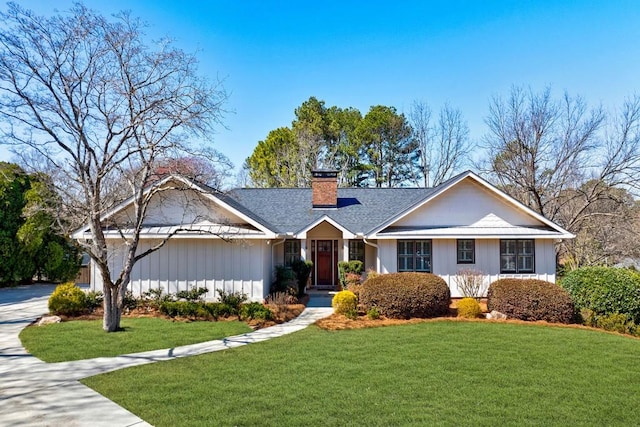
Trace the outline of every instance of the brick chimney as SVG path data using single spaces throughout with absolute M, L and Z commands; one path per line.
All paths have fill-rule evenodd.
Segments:
M 314 170 L 312 173 L 312 204 L 313 208 L 337 208 L 337 185 L 337 177 L 338 171 L 334 170 Z

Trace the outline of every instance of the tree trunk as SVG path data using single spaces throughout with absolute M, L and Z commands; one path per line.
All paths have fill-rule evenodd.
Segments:
M 114 332 L 120 330 L 120 322 L 122 310 L 122 306 L 119 289 L 112 285 L 104 285 L 104 304 L 103 325 L 103 329 L 107 332 Z

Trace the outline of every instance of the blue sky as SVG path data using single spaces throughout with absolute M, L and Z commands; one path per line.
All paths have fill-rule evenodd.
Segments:
M 215 147 L 229 157 L 238 168 L 260 140 L 277 127 L 290 125 L 295 108 L 311 96 L 325 100 L 328 105 L 359 108 L 364 114 L 373 105 L 390 105 L 406 113 L 414 100 L 426 100 L 436 111 L 446 102 L 462 111 L 470 127 L 472 140 L 479 140 L 485 132 L 484 121 L 491 96 L 507 95 L 512 84 L 539 90 L 550 84 L 557 97 L 565 91 L 582 96 L 592 105 L 600 104 L 609 109 L 619 106 L 625 97 L 640 92 L 640 4 L 637 0 L 623 1 L 327 1 L 306 2 L 264 1 L 88 0 L 84 4 L 107 15 L 125 9 L 149 23 L 149 38 L 170 36 L 186 51 L 195 52 L 200 61 L 200 72 L 212 78 L 222 78 L 230 97 L 226 107 L 230 111 L 223 120 L 227 129 L 222 128 L 213 136 Z M 67 9 L 71 3 L 57 0 L 25 0 L 18 3 L 40 14 L 50 14 L 54 8 Z M 10 153 L 0 148 L 0 160 L 10 160 Z

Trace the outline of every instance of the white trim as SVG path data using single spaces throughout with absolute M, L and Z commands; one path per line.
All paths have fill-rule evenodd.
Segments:
M 295 233 L 295 237 L 299 239 L 306 239 L 309 231 L 324 222 L 328 223 L 340 231 L 343 239 L 352 239 L 356 236 L 347 229 L 328 216 L 324 215 L 315 221 L 308 225 L 304 228 Z

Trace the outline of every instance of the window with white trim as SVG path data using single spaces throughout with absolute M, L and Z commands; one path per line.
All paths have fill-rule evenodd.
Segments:
M 535 269 L 535 241 L 532 239 L 502 239 L 500 242 L 500 273 L 534 273 Z
M 349 261 L 356 260 L 361 261 L 364 266 L 365 258 L 365 248 L 363 240 L 349 240 Z
M 284 244 L 284 265 L 289 266 L 295 261 L 301 260 L 301 244 L 299 240 L 291 240 L 286 240 Z
M 399 240 L 397 243 L 398 265 L 397 271 L 402 272 L 407 271 L 424 272 L 431 272 L 432 240 Z

